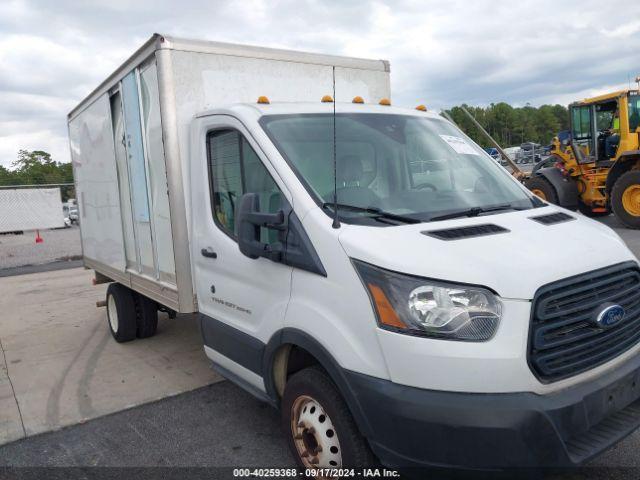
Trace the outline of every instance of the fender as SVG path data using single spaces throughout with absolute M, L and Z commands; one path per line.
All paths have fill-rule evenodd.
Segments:
M 278 406 L 280 401 L 274 381 L 273 368 L 275 354 L 279 347 L 288 344 L 302 348 L 312 355 L 325 370 L 338 388 L 349 408 L 362 434 L 366 437 L 371 437 L 373 430 L 345 374 L 345 370 L 324 347 L 315 339 L 303 331 L 293 328 L 283 328 L 274 334 L 265 347 L 263 359 L 263 377 L 267 394 Z
M 572 210 L 576 210 L 578 205 L 578 189 L 575 181 L 564 176 L 560 170 L 554 167 L 545 167 L 538 170 L 533 174 L 536 176 L 542 176 L 553 185 L 557 192 L 559 201 L 559 206 Z
M 624 151 L 619 158 L 610 169 L 607 175 L 606 188 L 607 193 L 610 193 L 616 180 L 623 174 L 632 168 L 640 159 L 640 150 L 633 151 Z

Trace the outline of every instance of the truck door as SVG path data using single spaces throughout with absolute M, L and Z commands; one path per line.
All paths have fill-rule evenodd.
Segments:
M 571 124 L 572 140 L 584 151 L 585 161 L 593 161 L 597 154 L 595 144 L 594 126 L 595 128 L 593 105 L 583 105 L 581 106 L 572 106 L 570 118 Z
M 290 196 L 257 145 L 239 121 L 226 116 L 205 118 L 207 123 L 198 140 L 202 144 L 196 159 L 192 159 L 192 253 L 199 312 L 206 353 L 215 363 L 260 390 L 265 390 L 262 378 L 262 357 L 264 346 L 273 332 L 282 325 L 290 296 L 292 267 L 263 258 L 251 259 L 241 254 L 236 239 L 236 205 L 243 193 L 258 193 L 260 200 L 260 209 L 265 212 L 276 213 Z M 277 239 L 271 231 L 265 229 L 262 240 L 267 243 Z

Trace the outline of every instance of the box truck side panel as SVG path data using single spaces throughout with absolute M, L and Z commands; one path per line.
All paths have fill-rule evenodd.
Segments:
M 377 103 L 383 98 L 390 98 L 390 79 L 389 72 L 377 70 L 368 70 L 352 68 L 336 67 L 336 98 L 337 102 L 351 102 L 355 96 L 361 96 L 368 103 Z
M 171 226 L 171 219 L 167 189 L 167 180 L 162 131 L 157 69 L 155 61 L 141 68 L 140 75 L 140 88 L 142 112 L 143 137 L 147 163 L 150 202 L 152 206 L 151 211 L 155 252 L 155 262 L 157 269 L 157 276 L 161 281 L 175 284 L 176 280 L 173 241 Z
M 112 129 L 114 137 L 114 142 L 116 166 L 118 176 L 119 192 L 122 220 L 126 262 L 127 268 L 135 268 L 137 265 L 137 250 L 135 240 L 129 179 L 127 155 L 127 151 L 125 146 L 124 117 L 122 109 L 122 103 L 121 92 L 117 90 L 110 98 Z
M 141 122 L 141 107 L 136 72 L 132 71 L 124 77 L 121 83 L 123 104 L 125 136 L 125 141 L 127 152 L 134 226 L 138 256 L 138 269 L 143 274 L 155 278 L 154 260 L 155 256 L 153 240 L 149 196 L 147 181 L 147 171 Z
M 85 258 L 121 272 L 125 269 L 125 251 L 124 246 L 117 173 L 115 160 L 114 141 L 112 132 L 109 100 L 106 94 L 96 100 L 69 123 L 69 135 L 79 208 L 83 254 Z

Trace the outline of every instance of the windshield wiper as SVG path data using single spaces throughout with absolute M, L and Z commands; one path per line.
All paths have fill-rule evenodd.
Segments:
M 337 203 L 338 209 L 367 213 L 372 214 L 374 218 L 382 218 L 410 224 L 421 223 L 421 220 L 414 218 L 385 211 L 376 207 L 362 207 L 354 205 L 344 204 Z M 322 209 L 332 208 L 337 205 L 332 202 L 327 202 L 322 204 Z
M 454 212 L 447 214 L 431 217 L 428 221 L 434 221 L 451 219 L 465 217 L 475 217 L 485 213 L 507 210 L 523 210 L 520 208 L 515 207 L 510 204 L 501 205 L 490 207 L 474 207 L 467 209 Z

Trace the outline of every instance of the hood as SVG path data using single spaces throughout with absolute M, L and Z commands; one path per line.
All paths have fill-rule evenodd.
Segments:
M 472 284 L 488 287 L 505 298 L 530 300 L 541 286 L 557 280 L 625 261 L 637 260 L 619 236 L 610 228 L 584 216 L 553 207 L 544 208 L 412 225 L 377 227 L 351 225 L 340 234 L 340 241 L 348 256 L 393 271 L 452 282 Z M 444 240 L 423 234 L 429 231 L 478 225 L 493 224 L 508 230 L 507 232 L 449 240 Z M 566 212 L 576 219 L 546 226 L 529 218 L 559 212 Z

